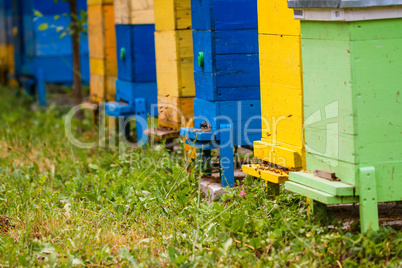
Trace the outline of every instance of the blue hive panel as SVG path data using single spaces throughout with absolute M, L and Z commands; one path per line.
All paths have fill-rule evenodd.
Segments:
M 157 86 L 156 82 L 140 83 L 134 83 L 118 80 L 116 82 L 116 102 L 123 102 L 127 103 L 129 108 L 128 112 L 123 112 L 126 114 L 133 114 L 135 107 L 135 98 L 141 98 L 145 99 L 145 105 L 147 113 L 153 116 L 157 116 L 158 111 L 157 104 Z
M 220 139 L 219 134 L 220 125 L 225 124 L 230 124 L 233 128 L 234 145 L 251 145 L 253 141 L 261 139 L 261 107 L 260 100 L 228 101 L 213 102 L 199 99 L 194 99 L 194 111 L 195 115 L 194 124 L 194 129 L 200 129 L 202 123 L 208 123 L 212 129 L 211 133 L 215 133 L 217 141 Z
M 67 28 L 71 21 L 70 17 L 62 15 L 69 13 L 69 5 L 61 0 L 57 4 L 52 0 L 16 0 L 12 2 L 12 26 L 18 28 L 18 36 L 13 38 L 13 44 L 15 48 L 15 58 L 16 74 L 31 76 L 37 79 L 37 75 L 38 70 L 43 70 L 44 76 L 44 83 L 57 83 L 71 85 L 73 80 L 72 61 L 72 43 L 71 36 L 60 37 L 62 30 Z M 88 39 L 83 37 L 80 44 L 81 62 L 81 75 L 84 83 L 88 85 L 89 74 Z M 78 10 L 86 10 L 86 0 L 78 0 Z M 44 30 L 40 30 L 39 26 L 46 22 L 50 27 Z M 37 10 L 44 16 L 36 16 L 35 10 Z M 55 15 L 60 15 L 56 20 Z M 59 32 L 55 29 L 59 26 Z
M 155 25 L 116 25 L 117 50 L 118 56 L 118 78 L 125 81 L 132 82 L 156 82 L 156 69 L 155 46 L 154 39 Z
M 240 29 L 249 29 L 258 28 L 257 9 L 257 0 L 191 0 L 192 20 L 192 28 L 200 30 L 217 30 Z
M 45 22 L 58 27 L 65 29 L 70 25 L 71 21 L 69 17 L 62 16 L 56 20 L 53 16 L 48 16 L 48 15 L 33 21 L 36 34 L 36 40 L 35 44 L 34 53 L 37 56 L 44 56 L 67 55 L 72 55 L 72 45 L 71 47 L 72 40 L 71 36 L 65 36 L 62 38 L 60 38 L 60 32 L 57 32 L 56 28 L 50 28 L 44 31 L 39 30 L 40 25 Z M 89 54 L 88 41 L 87 37 L 81 37 L 80 52 L 83 54 Z
M 258 33 L 258 29 L 251 29 L 247 30 L 206 31 L 193 31 L 194 49 L 194 55 L 198 55 L 203 52 L 204 60 L 204 64 L 200 67 L 196 56 L 194 60 L 194 73 L 196 88 L 196 98 L 213 101 L 259 99 L 260 93 Z
M 7 12 L 6 8 L 0 6 L 0 44 L 3 45 L 7 44 Z
M 61 1 L 56 2 L 53 0 L 27 0 L 29 1 L 24 1 L 23 9 L 22 10 L 24 14 L 32 14 L 35 9 L 44 15 L 57 14 L 68 13 L 69 11 L 69 4 L 66 2 L 61 0 Z M 84 0 L 81 0 L 77 2 L 81 2 Z

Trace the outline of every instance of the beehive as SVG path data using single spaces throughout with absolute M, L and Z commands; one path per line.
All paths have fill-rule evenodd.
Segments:
M 189 138 L 188 142 L 200 148 L 216 148 L 221 146 L 212 146 L 212 144 L 230 144 L 225 149 L 221 148 L 221 159 L 227 159 L 231 164 L 227 165 L 227 169 L 222 168 L 222 185 L 234 186 L 233 163 L 233 150 L 232 146 L 247 145 L 260 138 L 261 120 L 248 120 L 260 115 L 260 93 L 259 70 L 258 41 L 257 0 L 241 0 L 231 1 L 209 0 L 194 0 L 191 2 L 192 16 L 194 60 L 194 73 L 196 92 L 196 97 L 194 101 L 194 128 L 182 128 L 181 134 Z M 221 132 L 221 128 L 231 129 L 229 137 Z M 249 129 L 258 130 L 248 132 Z M 226 138 L 231 139 L 227 143 Z
M 11 10 L 11 5 L 10 1 L 2 0 L 0 3 L 0 81 L 3 85 L 7 83 L 7 77 L 10 72 L 10 59 L 9 55 L 10 51 L 10 40 L 8 35 L 9 31 L 9 27 L 8 23 Z
M 116 43 L 115 22 L 113 0 L 88 0 L 88 31 L 89 45 L 90 67 L 90 101 L 95 103 L 114 100 L 115 96 L 115 82 L 117 74 L 117 62 Z
M 191 23 L 191 0 L 155 0 L 155 26 L 156 30 L 155 35 L 156 60 L 157 74 L 159 116 L 158 121 L 159 129 L 158 133 L 164 133 L 164 129 L 179 131 L 181 126 L 185 126 L 187 120 L 193 117 L 193 99 L 195 95 L 195 91 L 193 71 L 193 49 Z M 169 131 L 169 135 L 173 135 Z M 163 138 L 164 135 L 159 134 Z
M 24 86 L 27 92 L 32 94 L 33 89 L 36 89 L 40 105 L 46 105 L 46 84 L 54 83 L 67 85 L 71 86 L 73 81 L 72 56 L 72 43 L 71 36 L 67 36 L 60 38 L 61 33 L 58 29 L 66 29 L 70 24 L 70 17 L 62 15 L 69 12 L 69 4 L 64 2 L 56 2 L 52 0 L 17 0 L 12 1 L 13 29 L 13 40 L 15 60 L 15 71 L 16 77 Z M 80 56 L 82 83 L 88 84 L 89 76 L 88 39 L 82 36 L 80 46 L 81 53 Z M 77 3 L 79 13 L 87 8 L 85 0 L 79 0 Z
M 254 142 L 254 155 L 263 161 L 263 165 L 246 165 L 242 167 L 244 172 L 272 183 L 284 183 L 288 176 L 287 170 L 299 170 L 305 167 L 305 159 L 303 135 L 303 100 L 301 54 L 300 22 L 293 19 L 293 10 L 289 9 L 285 1 L 270 1 L 258 0 L 259 27 L 260 74 L 261 84 L 261 105 L 262 127 L 262 140 Z M 279 173 L 275 166 L 279 166 L 284 169 Z
M 146 124 L 147 115 L 157 116 L 157 95 L 156 76 L 155 49 L 154 34 L 155 30 L 153 1 L 149 0 L 114 0 L 114 7 L 115 9 L 117 64 L 118 71 L 116 85 L 116 94 L 115 101 L 106 103 L 106 114 L 113 117 L 135 117 L 137 122 L 136 126 L 137 136 L 137 140 L 143 140 L 143 131 L 147 128 Z M 144 124 L 139 124 L 139 119 Z
M 304 8 L 298 1 L 288 1 L 294 9 L 295 17 L 301 19 L 303 66 L 305 122 L 305 135 L 307 155 L 307 172 L 291 173 L 286 188 L 311 198 L 325 204 L 360 202 L 361 227 L 363 231 L 370 227 L 378 229 L 378 213 L 377 202 L 397 201 L 402 200 L 402 104 L 399 85 L 402 81 L 399 71 L 402 67 L 402 34 L 400 30 L 402 25 L 402 1 L 375 1 L 359 2 L 341 1 L 333 6 L 317 2 L 312 5 L 315 9 Z M 330 180 L 325 179 L 321 174 L 330 174 Z

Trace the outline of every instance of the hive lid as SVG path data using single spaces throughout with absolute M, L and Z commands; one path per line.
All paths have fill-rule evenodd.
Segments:
M 341 8 L 339 9 L 346 8 L 357 8 L 372 7 L 387 6 L 391 6 L 402 5 L 402 0 L 288 0 L 288 7 L 291 8 Z

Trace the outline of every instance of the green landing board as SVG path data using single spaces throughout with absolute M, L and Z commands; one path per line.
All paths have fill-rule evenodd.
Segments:
M 296 183 L 291 181 L 287 181 L 286 183 L 285 181 L 285 189 L 299 194 L 307 197 L 313 200 L 315 200 L 328 205 L 334 204 L 353 203 L 358 203 L 359 201 L 359 197 L 347 196 L 335 196 L 301 184 Z
M 371 166 L 375 168 L 377 187 L 378 201 L 391 201 L 402 200 L 402 19 L 388 19 L 370 21 L 344 22 L 301 21 L 303 65 L 305 122 L 305 136 L 307 156 L 307 170 L 313 172 L 317 169 L 333 170 L 343 182 L 356 186 L 356 194 L 360 192 L 358 167 Z
M 320 191 L 336 196 L 352 196 L 355 194 L 354 190 L 354 186 L 338 181 L 332 181 L 315 176 L 314 174 L 302 172 L 290 172 L 289 176 L 289 180 L 296 183 L 301 184 Z

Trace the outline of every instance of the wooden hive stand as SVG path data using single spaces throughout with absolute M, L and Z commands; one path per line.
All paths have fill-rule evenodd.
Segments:
M 155 36 L 158 97 L 158 108 L 159 110 L 158 127 L 147 129 L 145 133 L 157 140 L 167 140 L 168 144 L 172 144 L 172 139 L 179 138 L 180 128 L 191 125 L 194 112 L 193 107 L 193 101 L 195 94 L 195 90 L 193 70 L 193 48 L 191 24 L 191 0 L 155 0 L 155 25 L 156 29 Z
M 143 144 L 147 143 L 147 136 L 143 134 L 147 126 L 147 115 L 157 116 L 157 94 L 156 75 L 155 52 L 154 34 L 155 30 L 154 19 L 154 5 L 153 0 L 114 0 L 117 48 L 117 60 L 118 72 L 116 84 L 116 92 L 115 101 L 105 103 L 106 115 L 119 119 L 120 129 L 125 130 L 127 136 L 129 136 L 129 125 L 126 120 L 134 117 L 136 124 L 136 134 L 138 143 Z
M 187 138 L 187 143 L 197 148 L 208 158 L 212 149 L 220 148 L 220 165 L 222 186 L 235 186 L 234 174 L 233 147 L 243 145 L 250 145 L 261 136 L 260 103 L 260 94 L 258 41 L 257 0 L 222 1 L 218 0 L 191 0 L 192 16 L 194 61 L 194 71 L 196 94 L 194 101 L 194 128 L 181 128 L 181 135 Z
M 64 2 L 56 2 L 52 0 L 12 0 L 12 25 L 15 66 L 15 77 L 29 95 L 37 96 L 40 106 L 46 106 L 46 84 L 59 84 L 68 86 L 72 86 L 73 80 L 72 45 L 71 36 L 67 36 L 60 38 L 61 33 L 57 31 L 57 26 L 66 29 L 70 23 L 70 17 L 62 15 L 70 12 L 69 4 Z M 83 84 L 88 84 L 89 80 L 89 69 L 88 42 L 87 38 L 81 38 L 80 49 L 80 53 L 81 75 Z M 78 14 L 82 10 L 87 10 L 86 0 L 77 0 Z M 41 25 L 48 25 L 48 29 L 41 29 Z
M 304 93 L 305 131 L 307 172 L 291 172 L 285 188 L 310 198 L 319 206 L 331 204 L 350 203 L 359 203 L 361 229 L 363 233 L 370 228 L 376 231 L 379 227 L 377 202 L 402 201 L 402 98 L 400 93 L 402 61 L 402 1 L 347 1 L 341 0 L 332 2 L 324 1 L 297 1 L 289 0 L 288 5 L 293 8 L 295 18 L 301 22 Z
M 269 191 L 276 196 L 279 192 L 279 185 L 284 183 L 288 178 L 288 172 L 300 170 L 305 167 L 305 159 L 303 133 L 303 102 L 300 27 L 300 23 L 293 19 L 293 13 L 285 1 L 281 0 L 270 1 L 258 0 L 260 68 L 261 92 L 262 140 L 254 142 L 254 156 L 261 160 L 260 164 L 243 165 L 243 172 L 252 176 L 265 180 Z

